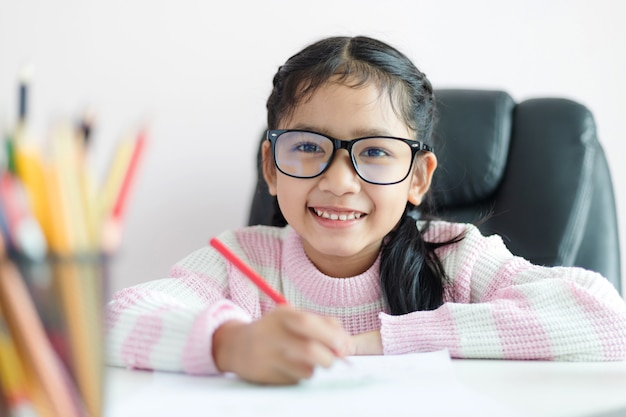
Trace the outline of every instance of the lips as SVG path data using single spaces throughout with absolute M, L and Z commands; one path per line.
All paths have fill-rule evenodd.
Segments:
M 346 221 L 355 220 L 360 218 L 366 214 L 360 212 L 354 211 L 343 211 L 341 212 L 325 210 L 326 209 L 313 208 L 312 211 L 319 217 L 326 219 L 341 221 Z

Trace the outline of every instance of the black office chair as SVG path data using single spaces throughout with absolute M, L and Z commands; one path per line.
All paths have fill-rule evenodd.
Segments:
M 617 218 L 611 178 L 604 152 L 597 138 L 594 118 L 586 107 L 573 101 L 559 98 L 538 98 L 516 103 L 508 93 L 500 91 L 445 89 L 436 91 L 439 117 L 434 144 L 439 166 L 433 179 L 432 192 L 433 207 L 426 208 L 430 213 L 447 220 L 477 223 L 483 234 L 500 234 L 511 252 L 539 265 L 578 266 L 601 273 L 621 292 L 620 257 Z M 259 175 L 250 213 L 249 224 L 281 225 L 274 200 L 269 194 L 261 174 L 259 152 L 258 157 Z

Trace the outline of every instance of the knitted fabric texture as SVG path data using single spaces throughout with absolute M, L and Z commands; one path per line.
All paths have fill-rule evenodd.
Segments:
M 464 232 L 465 239 L 438 250 L 449 279 L 445 290 L 444 303 L 439 309 L 394 316 L 386 314 L 379 281 L 379 259 L 362 275 L 339 279 L 324 275 L 307 258 L 298 235 L 289 227 L 253 226 L 223 233 L 219 239 L 266 279 L 271 286 L 281 292 L 293 307 L 318 314 L 337 318 L 351 335 L 380 329 L 385 354 L 432 351 L 447 348 L 453 358 L 531 359 L 589 361 L 626 359 L 626 304 L 611 284 L 599 274 L 578 268 L 536 266 L 523 259 L 512 255 L 498 236 L 485 237 L 472 225 L 434 221 L 424 236 L 429 241 L 443 241 Z M 229 320 L 253 321 L 276 306 L 274 302 L 259 291 L 252 283 L 209 245 L 195 251 L 174 266 L 168 278 L 148 282 L 116 292 L 107 309 L 107 361 L 112 365 L 200 374 L 214 374 L 218 372 L 211 356 L 212 334 L 219 326 Z

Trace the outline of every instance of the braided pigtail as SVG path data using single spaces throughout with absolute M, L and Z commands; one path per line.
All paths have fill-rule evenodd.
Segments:
M 436 252 L 437 248 L 460 241 L 463 236 L 457 236 L 448 241 L 442 242 L 425 242 L 424 235 L 430 225 L 430 220 L 425 221 L 422 228 L 418 228 L 415 218 L 409 214 L 412 207 L 409 206 L 395 229 L 389 233 L 384 243 L 381 254 L 380 272 L 381 286 L 390 314 L 398 315 L 420 310 L 434 310 L 443 304 L 445 284 L 448 279 L 440 259 Z

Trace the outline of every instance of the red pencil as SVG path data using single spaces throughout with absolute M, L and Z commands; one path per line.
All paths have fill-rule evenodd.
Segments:
M 131 185 L 136 175 L 138 164 L 145 147 L 146 137 L 146 130 L 141 130 L 137 136 L 132 155 L 127 168 L 114 205 L 112 211 L 112 218 L 118 222 L 122 221 L 123 212 L 126 206 Z
M 144 151 L 147 134 L 145 130 L 141 130 L 135 140 L 130 158 L 119 189 L 115 198 L 111 212 L 105 218 L 102 227 L 102 234 L 100 238 L 100 249 L 105 253 L 112 253 L 116 251 L 120 245 L 122 234 L 122 229 L 123 213 L 126 206 L 132 183 L 136 176 L 137 168 L 140 159 Z
M 221 242 L 216 238 L 212 238 L 210 241 L 211 246 L 218 250 L 223 256 L 233 264 L 242 272 L 264 293 L 277 303 L 286 305 L 287 302 L 283 295 L 277 292 L 259 275 L 250 267 L 246 264 Z
M 267 295 L 278 304 L 289 305 L 283 295 L 277 292 L 259 275 L 220 241 L 216 238 L 212 238 L 209 243 L 223 255 L 228 260 L 249 278 L 261 291 Z M 352 365 L 348 360 L 337 352 L 333 350 L 336 356 L 341 359 L 350 366 Z

